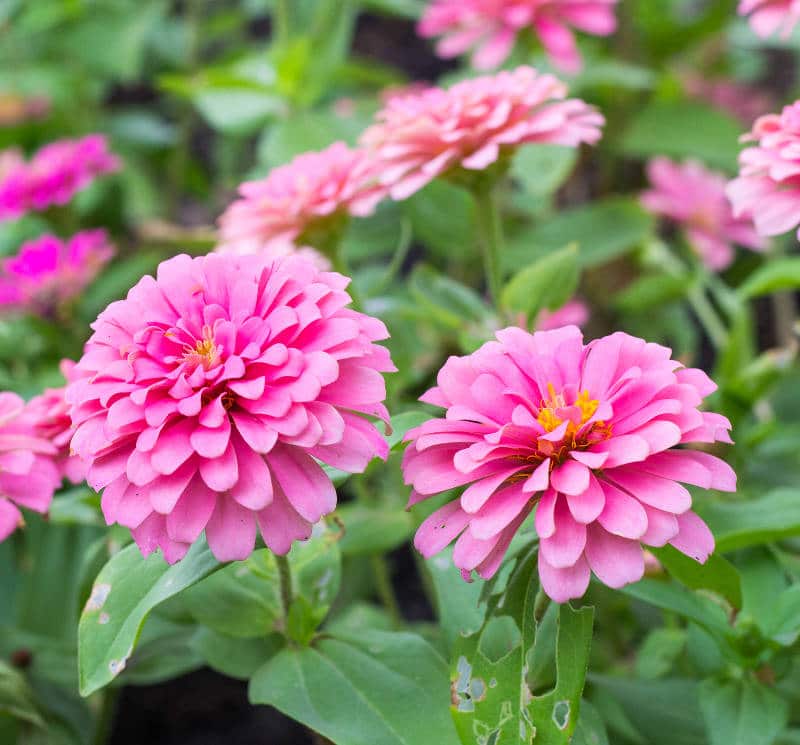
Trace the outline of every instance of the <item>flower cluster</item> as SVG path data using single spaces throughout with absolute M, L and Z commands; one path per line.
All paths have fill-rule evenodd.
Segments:
M 800 19 L 800 0 L 739 0 L 738 13 L 749 17 L 750 25 L 759 36 L 765 38 L 777 32 L 784 38 L 788 37 Z
M 51 143 L 41 148 L 27 161 L 16 151 L 5 152 L 0 159 L 0 220 L 15 219 L 29 211 L 42 210 L 55 205 L 63 205 L 69 202 L 75 194 L 86 187 L 97 177 L 117 170 L 120 166 L 120 160 L 109 151 L 105 137 L 94 134 L 75 140 L 62 140 Z
M 749 215 L 745 213 L 735 216 L 725 192 L 728 179 L 722 174 L 711 171 L 698 162 L 691 161 L 681 164 L 675 163 L 666 158 L 655 158 L 648 164 L 647 173 L 652 188 L 642 194 L 641 200 L 644 206 L 653 213 L 670 219 L 683 228 L 689 245 L 699 256 L 706 267 L 713 271 L 723 270 L 732 263 L 734 256 L 733 244 L 738 244 L 756 251 L 763 251 L 766 247 L 765 241 L 758 234 Z
M 253 550 L 258 525 L 265 542 L 275 553 L 286 553 L 294 540 L 308 538 L 313 524 L 336 507 L 336 491 L 318 460 L 348 472 L 361 472 L 374 456 L 387 457 L 388 443 L 364 415 L 387 419 L 383 373 L 394 369 L 387 349 L 374 343 L 389 336 L 382 322 L 348 308 L 347 279 L 339 274 L 320 272 L 310 261 L 294 256 L 269 262 L 260 257 L 212 254 L 195 259 L 182 255 L 161 263 L 156 278 L 145 276 L 122 301 L 114 302 L 99 317 L 66 394 L 76 429 L 71 448 L 88 462 L 88 483 L 98 490 L 103 489 L 102 506 L 107 522 L 128 526 L 144 555 L 160 547 L 169 562 L 178 561 L 204 530 L 212 552 L 221 560 L 245 559 Z
M 115 253 L 104 229 L 81 231 L 66 242 L 55 236 L 47 234 L 24 244 L 15 256 L 4 259 L 0 262 L 0 309 L 20 311 L 24 310 L 48 317 L 65 303 L 77 296 L 96 276 Z
M 567 87 L 557 79 L 528 67 L 520 67 L 515 70 L 461 81 L 448 89 L 432 87 L 417 93 L 393 96 L 376 116 L 376 123 L 365 131 L 360 141 L 373 155 L 378 182 L 388 190 L 394 199 L 404 199 L 435 179 L 458 169 L 482 171 L 521 145 L 532 143 L 548 143 L 575 147 L 583 143 L 595 144 L 600 138 L 604 118 L 595 109 L 578 99 L 566 99 Z
M 539 571 L 544 591 L 559 603 L 584 594 L 591 572 L 612 588 L 639 580 L 645 568 L 641 544 L 660 547 L 668 543 L 702 563 L 715 547 L 711 532 L 691 509 L 692 498 L 681 482 L 707 488 L 735 490 L 735 474 L 723 461 L 708 453 L 676 448 L 677 444 L 729 442 L 730 423 L 721 415 L 699 411 L 699 405 L 716 387 L 703 371 L 681 367 L 667 348 L 618 332 L 585 345 L 576 326 L 530 334 L 518 328 L 507 328 L 469 357 L 451 357 L 438 375 L 438 385 L 421 397 L 424 402 L 446 409 L 446 418 L 433 419 L 410 431 L 403 466 L 406 482 L 414 486 L 409 506 L 450 489 L 465 487 L 461 496 L 433 513 L 418 529 L 414 544 L 428 558 L 456 539 L 454 561 L 468 580 L 474 570 L 485 579 L 497 572 L 511 539 L 535 507 L 535 526 L 540 542 Z
M 745 149 L 740 155 L 740 175 L 728 185 L 727 194 L 732 201 L 735 216 L 752 215 L 757 232 L 764 236 L 780 235 L 800 225 L 800 101 L 784 108 L 781 114 L 772 114 L 761 117 L 755 122 L 752 132 L 744 137 L 744 141 L 754 141 L 757 145 Z
M 471 61 L 477 69 L 488 69 L 500 65 L 509 56 L 519 33 L 529 28 L 538 37 L 554 65 L 568 73 L 579 72 L 582 64 L 572 29 L 576 29 L 595 35 L 609 35 L 617 28 L 614 10 L 617 0 L 433 0 L 426 9 L 418 27 L 419 33 L 426 37 L 442 37 L 436 47 L 437 53 L 445 58 L 458 56 L 471 49 L 476 49 Z

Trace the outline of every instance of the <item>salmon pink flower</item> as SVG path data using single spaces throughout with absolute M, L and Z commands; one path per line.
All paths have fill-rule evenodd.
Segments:
M 0 263 L 0 308 L 15 310 L 25 310 L 40 315 L 49 316 L 62 305 L 76 297 L 85 287 L 89 285 L 115 253 L 104 230 L 81 231 L 65 242 L 55 236 L 46 234 L 23 245 L 16 256 L 3 259 Z
M 785 39 L 789 36 L 800 19 L 800 0 L 740 0 L 738 11 L 739 15 L 749 16 L 749 23 L 758 36 L 765 38 L 777 32 Z
M 349 472 L 361 472 L 375 455 L 386 458 L 389 446 L 365 415 L 387 420 L 383 372 L 394 370 L 387 348 L 372 343 L 389 336 L 381 321 L 348 308 L 347 277 L 319 271 L 306 260 L 296 256 L 269 262 L 257 256 L 210 255 L 201 257 L 177 256 L 160 264 L 156 278 L 145 276 L 123 300 L 111 304 L 99 317 L 66 393 L 76 429 L 71 448 L 88 462 L 88 483 L 102 493 L 102 508 L 107 522 L 127 526 L 145 556 L 160 547 L 169 563 L 179 560 L 204 530 L 212 552 L 221 561 L 245 559 L 253 550 L 258 526 L 267 546 L 280 555 L 288 552 L 294 540 L 308 538 L 314 524 L 336 507 L 336 491 L 318 461 Z
M 752 215 L 757 232 L 763 236 L 780 235 L 800 226 L 800 101 L 783 108 L 782 114 L 771 114 L 761 117 L 755 122 L 752 132 L 744 136 L 743 141 L 755 141 L 755 146 L 747 148 L 739 155 L 740 175 L 728 185 L 727 193 L 732 203 L 735 216 Z
M 384 194 L 384 190 L 375 187 L 370 160 L 364 151 L 350 148 L 342 142 L 338 142 L 319 152 L 309 152 L 298 156 L 288 164 L 273 169 L 266 178 L 243 183 L 239 188 L 241 198 L 230 205 L 219 220 L 222 243 L 234 245 L 243 241 L 256 242 L 267 248 L 270 244 L 303 243 L 317 244 L 311 236 L 336 230 L 335 220 L 349 214 L 362 217 L 370 215 Z
M 687 241 L 706 267 L 713 271 L 719 271 L 728 267 L 734 259 L 734 243 L 757 251 L 763 251 L 766 247 L 765 241 L 757 233 L 750 218 L 744 215 L 735 217 L 725 192 L 727 180 L 724 175 L 707 169 L 700 163 L 693 161 L 678 164 L 660 156 L 649 162 L 647 172 L 652 188 L 642 194 L 641 202 L 650 212 L 670 219 L 683 228 Z
M 565 99 L 567 87 L 556 78 L 524 66 L 514 70 L 462 81 L 447 89 L 432 87 L 417 93 L 393 96 L 376 116 L 376 123 L 366 130 L 361 139 L 362 144 L 373 153 L 377 178 L 397 200 L 405 199 L 436 178 L 460 169 L 482 171 L 499 160 L 511 155 L 519 146 L 530 143 L 549 143 L 575 147 L 582 143 L 595 144 L 600 138 L 604 118 L 595 109 L 578 99 Z
M 0 541 L 5 540 L 15 529 L 24 523 L 19 508 L 23 507 L 43 514 L 48 511 L 54 493 L 61 483 L 61 476 L 52 457 L 56 452 L 56 448 L 37 433 L 32 423 L 26 415 L 25 403 L 17 394 L 3 391 L 0 395 Z
M 529 29 L 538 37 L 553 64 L 565 72 L 572 73 L 580 71 L 582 64 L 572 29 L 602 36 L 612 34 L 616 27 L 614 10 L 617 0 L 432 0 L 419 23 L 418 30 L 423 37 L 442 37 L 436 46 L 437 54 L 446 58 L 458 56 L 471 49 L 476 49 L 471 61 L 476 69 L 490 69 L 502 64 L 510 54 L 518 34 Z
M 702 564 L 714 549 L 713 535 L 693 511 L 690 493 L 679 482 L 723 490 L 735 490 L 735 475 L 728 465 L 711 454 L 675 447 L 681 444 L 728 442 L 729 421 L 718 414 L 701 412 L 698 406 L 716 387 L 703 371 L 681 367 L 668 349 L 619 332 L 584 345 L 580 330 L 574 326 L 531 334 L 519 328 L 507 328 L 470 356 L 450 358 L 438 375 L 438 383 L 421 400 L 446 409 L 446 418 L 432 419 L 408 433 L 403 466 L 406 482 L 414 486 L 409 506 L 449 489 L 465 487 L 460 497 L 443 506 L 421 524 L 414 543 L 426 558 L 437 553 L 455 539 L 454 561 L 468 580 L 475 569 L 482 578 L 494 576 L 515 533 L 535 507 L 535 527 L 539 537 L 539 573 L 544 591 L 557 603 L 582 596 L 593 572 L 604 584 L 617 588 L 641 578 L 645 567 L 642 545 L 662 546 L 668 543 Z
M 0 168 L 0 220 L 14 219 L 31 210 L 42 210 L 54 205 L 65 205 L 80 191 L 87 187 L 98 176 L 116 171 L 120 166 L 119 158 L 109 151 L 105 136 L 95 134 L 74 140 L 58 140 L 39 149 L 28 162 L 17 155 Z

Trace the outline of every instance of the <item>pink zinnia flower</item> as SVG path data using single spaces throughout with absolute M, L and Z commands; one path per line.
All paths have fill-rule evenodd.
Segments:
M 61 483 L 61 476 L 51 456 L 55 455 L 56 449 L 51 443 L 39 436 L 31 422 L 25 415 L 25 403 L 18 395 L 4 391 L 0 395 L 0 541 L 4 540 L 18 527 L 24 523 L 19 506 L 41 513 L 48 511 L 54 493 Z
M 766 92 L 755 86 L 741 83 L 731 79 L 709 79 L 698 74 L 690 74 L 683 80 L 686 91 L 693 99 L 705 103 L 709 103 L 713 106 L 734 116 L 745 126 L 750 126 L 757 117 L 769 111 L 771 107 L 771 96 Z
M 108 150 L 107 142 L 104 136 L 96 134 L 75 140 L 62 140 L 48 144 L 35 153 L 28 162 L 16 157 L 13 166 L 0 168 L 0 220 L 15 219 L 30 210 L 41 210 L 54 205 L 63 205 L 69 202 L 75 194 L 89 185 L 96 177 L 118 170 L 120 166 L 120 160 Z
M 752 215 L 757 232 L 763 236 L 780 235 L 800 225 L 800 101 L 783 108 L 782 114 L 771 114 L 758 118 L 751 133 L 743 137 L 743 141 L 756 141 L 756 146 L 745 149 L 740 155 L 740 175 L 728 185 L 727 194 L 732 203 L 735 215 Z
M 69 407 L 65 398 L 66 385 L 61 387 L 48 389 L 28 402 L 23 417 L 30 422 L 38 436 L 52 444 L 56 450 L 54 460 L 62 477 L 77 485 L 86 478 L 86 464 L 76 455 L 70 452 L 70 442 L 74 432 L 69 412 Z M 74 377 L 75 362 L 64 359 L 59 366 L 65 381 L 71 381 Z
M 410 505 L 447 490 L 467 486 L 460 496 L 435 512 L 419 527 L 414 545 L 428 558 L 457 538 L 453 560 L 467 580 L 474 569 L 485 579 L 496 573 L 511 540 L 533 508 L 539 541 L 539 571 L 544 591 L 558 603 L 583 595 L 592 572 L 605 584 L 616 588 L 641 579 L 645 566 L 641 544 L 660 547 L 668 543 L 702 563 L 715 548 L 711 532 L 693 511 L 691 495 L 679 482 L 724 490 L 735 490 L 735 475 L 728 465 L 708 453 L 674 448 L 681 443 L 727 441 L 730 424 L 722 415 L 701 412 L 698 406 L 716 387 L 702 370 L 683 368 L 667 348 L 618 332 L 585 345 L 578 327 L 533 333 L 510 327 L 468 357 L 451 357 L 438 375 L 438 383 L 421 400 L 446 409 L 446 418 L 434 419 L 409 432 L 403 466 L 406 482 L 413 485 Z
M 391 196 L 398 200 L 406 198 L 436 178 L 459 168 L 479 172 L 526 143 L 547 143 L 571 146 L 599 141 L 604 120 L 601 114 L 579 99 L 565 99 L 567 87 L 554 77 L 524 66 L 511 71 L 502 71 L 496 75 L 464 80 L 447 89 L 432 87 L 415 94 L 393 97 L 377 115 L 377 123 L 366 130 L 361 141 L 374 155 L 376 172 L 381 183 L 390 189 Z
M 366 153 L 338 141 L 321 152 L 303 153 L 289 163 L 272 170 L 265 179 L 242 183 L 239 188 L 241 199 L 231 204 L 219 219 L 222 243 L 230 244 L 245 241 L 256 241 L 266 246 L 274 242 L 284 245 L 288 242 L 302 244 L 308 233 L 322 230 L 338 216 L 349 214 L 363 217 L 371 214 L 377 204 L 384 195 L 384 191 L 375 187 L 371 163 Z
M 567 302 L 560 308 L 554 311 L 543 310 L 539 313 L 535 323 L 535 330 L 540 331 L 546 331 L 556 329 L 563 326 L 572 325 L 581 327 L 587 323 L 589 319 L 589 308 L 587 304 L 581 300 L 574 299 Z
M 87 480 L 94 489 L 104 489 L 102 507 L 107 522 L 127 526 L 145 556 L 160 546 L 168 562 L 178 561 L 204 530 L 212 553 L 222 561 L 244 559 L 253 551 L 257 525 L 266 543 L 275 553 L 287 553 L 293 541 L 309 537 L 313 524 L 336 507 L 336 490 L 317 460 L 350 472 L 361 472 L 374 456 L 387 457 L 387 442 L 363 414 L 387 419 L 383 373 L 394 369 L 387 349 L 372 343 L 389 336 L 381 321 L 348 308 L 347 277 L 321 272 L 299 256 L 266 263 L 261 257 L 212 254 L 196 258 L 180 255 L 160 264 L 156 278 L 145 276 L 123 300 L 111 304 L 99 317 L 66 394 L 76 429 L 71 448 L 90 463 Z
M 766 247 L 764 240 L 757 233 L 750 217 L 743 215 L 735 217 L 726 193 L 727 180 L 724 175 L 707 169 L 700 163 L 692 161 L 679 164 L 662 157 L 651 160 L 646 168 L 652 188 L 642 194 L 641 202 L 652 213 L 671 219 L 684 229 L 688 243 L 701 259 L 704 265 L 714 271 L 724 270 L 732 263 L 734 256 L 733 244 L 738 244 L 756 251 L 763 251 Z
M 457 56 L 471 49 L 476 50 L 472 58 L 473 65 L 479 69 L 489 69 L 502 64 L 510 54 L 518 34 L 529 28 L 539 38 L 552 63 L 565 72 L 574 73 L 580 71 L 582 64 L 572 29 L 576 29 L 595 35 L 609 35 L 617 28 L 614 10 L 617 0 L 433 0 L 427 8 L 418 26 L 419 34 L 425 37 L 442 37 L 436 48 L 438 55 L 447 58 Z
M 737 12 L 741 15 L 747 15 L 752 28 L 760 37 L 765 38 L 778 31 L 784 39 L 789 36 L 800 19 L 800 0 L 740 0 Z
M 221 243 L 213 250 L 218 253 L 241 255 L 258 255 L 267 260 L 281 258 L 296 254 L 307 259 L 322 271 L 330 271 L 332 267 L 330 260 L 317 250 L 309 246 L 296 246 L 290 241 L 270 241 L 266 243 L 256 238 L 250 238 Z
M 77 296 L 85 287 L 89 285 L 114 254 L 114 250 L 105 231 L 99 229 L 79 232 L 66 242 L 55 236 L 47 234 L 23 244 L 17 255 L 0 261 L 0 306 L 16 310 L 24 310 L 43 315 L 50 315 L 63 304 Z

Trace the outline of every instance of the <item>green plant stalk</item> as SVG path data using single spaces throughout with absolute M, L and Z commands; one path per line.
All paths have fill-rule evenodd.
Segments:
M 402 617 L 399 605 L 392 586 L 388 563 L 383 555 L 375 554 L 370 557 L 370 562 L 375 582 L 376 590 L 379 598 L 382 604 L 389 615 L 394 626 L 399 627 L 402 623 Z
M 102 693 L 100 708 L 95 723 L 94 733 L 92 739 L 93 745 L 105 745 L 110 738 L 117 706 L 118 697 L 121 690 L 119 687 L 108 687 Z
M 774 319 L 774 328 L 777 345 L 783 348 L 789 348 L 794 340 L 795 326 L 797 318 L 797 307 L 793 292 L 779 292 L 772 295 L 771 299 Z M 780 241 L 772 256 L 777 259 L 785 255 L 785 243 Z
M 293 589 L 290 565 L 287 556 L 283 555 L 275 555 L 279 576 L 281 600 L 285 620 L 288 623 L 289 614 L 293 597 Z
M 492 184 L 488 183 L 482 183 L 473 189 L 476 205 L 476 218 L 479 244 L 483 257 L 487 286 L 491 302 L 495 309 L 499 307 L 501 284 L 501 278 L 499 260 L 502 253 L 504 243 L 501 218 L 497 207 L 496 198 Z
M 719 350 L 724 347 L 728 336 L 727 329 L 714 308 L 706 296 L 702 284 L 694 284 L 688 291 L 687 297 L 692 308 L 702 325 L 715 349 Z

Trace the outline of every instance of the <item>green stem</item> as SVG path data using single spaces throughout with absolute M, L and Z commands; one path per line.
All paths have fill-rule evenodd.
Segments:
M 780 292 L 772 295 L 772 301 L 776 341 L 779 347 L 787 348 L 793 343 L 795 332 L 795 325 L 797 318 L 797 307 L 793 292 Z M 777 259 L 785 254 L 784 244 L 780 242 L 773 256 Z
M 375 290 L 375 294 L 382 292 L 388 287 L 401 270 L 409 251 L 412 241 L 412 231 L 410 221 L 403 219 L 400 225 L 400 237 L 398 244 L 391 261 L 384 275 Z
M 541 586 L 537 593 L 534 604 L 534 619 L 537 626 L 542 621 L 551 601 L 548 595 L 544 591 Z
M 494 191 L 491 185 L 487 184 L 478 186 L 474 191 L 476 206 L 476 218 L 479 242 L 483 257 L 487 286 L 491 302 L 497 308 L 499 303 L 501 284 L 499 261 L 503 246 L 503 237 L 502 224 L 496 202 Z
M 400 626 L 402 622 L 402 617 L 398 603 L 391 583 L 391 579 L 388 564 L 384 556 L 376 554 L 371 557 L 371 565 L 376 585 L 376 589 L 379 597 L 385 609 L 396 627 Z
M 283 555 L 275 555 L 279 575 L 281 599 L 285 619 L 288 623 L 288 619 L 293 597 L 293 591 L 290 565 L 287 556 Z
M 694 284 L 690 289 L 687 297 L 692 308 L 702 325 L 715 349 L 719 350 L 726 344 L 728 333 L 718 314 L 706 296 L 702 284 Z
M 289 0 L 276 0 L 274 13 L 275 31 L 276 29 L 275 37 L 277 42 L 281 44 L 287 42 L 291 35 L 291 10 Z
M 118 687 L 110 687 L 103 690 L 101 705 L 95 724 L 94 735 L 92 739 L 93 745 L 104 745 L 109 740 L 112 730 L 119 692 L 122 690 Z

